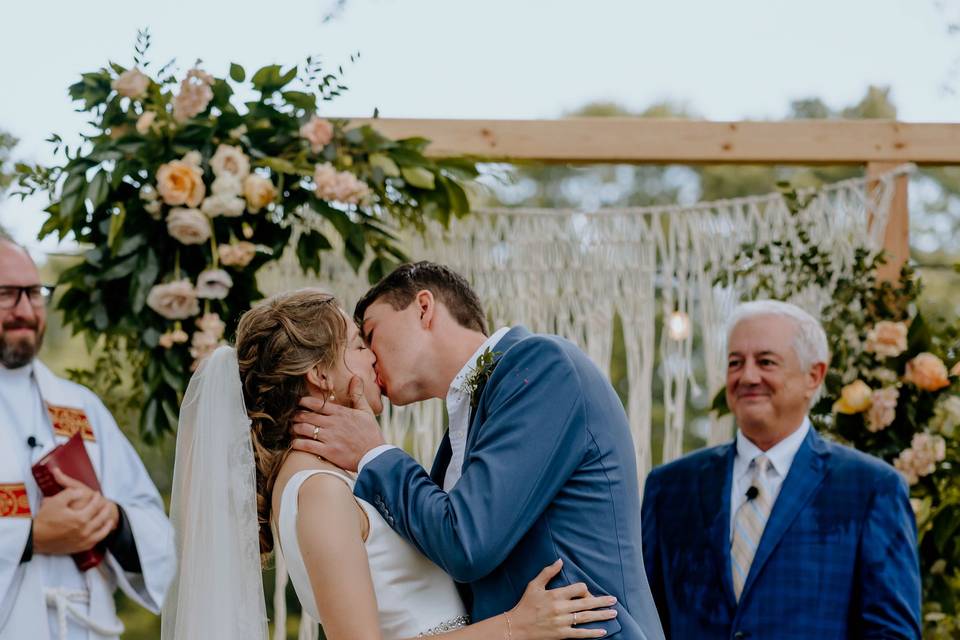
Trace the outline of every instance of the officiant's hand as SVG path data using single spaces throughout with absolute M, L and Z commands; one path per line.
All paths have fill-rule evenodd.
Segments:
M 300 404 L 302 410 L 294 415 L 293 424 L 294 439 L 292 443 L 293 448 L 321 457 L 344 470 L 355 471 L 362 457 L 369 451 L 385 443 L 378 423 L 364 396 L 362 380 L 355 376 L 351 379 L 348 391 L 351 406 L 344 406 L 311 397 L 302 398 Z
M 81 482 L 64 474 L 58 469 L 53 469 L 54 477 L 64 489 L 55 495 L 43 498 L 33 522 L 33 548 L 36 553 L 51 555 L 64 555 L 89 550 L 104 539 L 119 523 L 119 511 L 117 505 Z

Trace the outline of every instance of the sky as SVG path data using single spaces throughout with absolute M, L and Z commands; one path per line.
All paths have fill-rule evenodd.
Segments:
M 231 0 L 169 0 L 161 4 L 97 0 L 32 0 L 3 7 L 4 31 L 0 41 L 0 126 L 21 139 L 14 158 L 35 162 L 50 161 L 50 148 L 43 140 L 54 131 L 71 141 L 84 128 L 84 116 L 75 112 L 65 90 L 83 73 L 111 61 L 130 66 L 137 29 L 148 27 L 153 37 L 150 59 L 158 66 L 175 57 L 182 73 L 199 57 L 206 70 L 223 77 L 233 61 L 251 70 L 270 63 L 296 64 L 312 53 L 333 65 L 343 62 L 348 93 L 323 107 L 324 115 L 368 117 L 376 107 L 383 117 L 450 118 L 555 118 L 594 100 L 614 101 L 637 111 L 657 101 L 674 100 L 710 120 L 775 119 L 785 116 L 792 100 L 816 95 L 837 109 L 855 103 L 871 84 L 890 86 L 901 121 L 958 122 L 960 98 L 943 89 L 948 84 L 960 89 L 960 35 L 948 35 L 947 21 L 960 16 L 960 0 L 624 0 L 350 0 L 334 20 L 324 23 L 323 18 L 335 5 L 334 0 Z M 37 243 L 35 236 L 42 222 L 43 200 L 0 200 L 0 223 L 37 254 L 58 249 L 55 242 Z M 353 52 L 361 53 L 357 63 L 347 62 Z

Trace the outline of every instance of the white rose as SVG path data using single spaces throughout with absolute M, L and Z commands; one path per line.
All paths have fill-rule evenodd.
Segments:
M 211 185 L 211 193 L 218 195 L 228 195 L 237 196 L 241 194 L 243 190 L 244 184 L 241 179 L 231 174 L 225 173 L 218 176 Z
M 228 273 L 221 269 L 203 271 L 198 277 L 196 287 L 197 297 L 205 299 L 223 299 L 228 295 L 229 291 L 233 284 L 232 279 Z
M 149 292 L 146 305 L 165 318 L 173 320 L 184 319 L 199 313 L 199 305 L 196 292 L 192 284 L 187 280 L 181 280 L 169 283 L 156 285 Z
M 186 245 L 201 244 L 208 240 L 211 232 L 210 223 L 206 216 L 197 209 L 189 209 L 177 207 L 171 210 L 167 217 L 167 223 L 168 233 L 181 243 Z
M 115 89 L 122 96 L 130 98 L 138 98 L 145 94 L 150 84 L 150 79 L 136 68 L 132 68 L 125 71 L 111 83 L 111 88 Z
M 201 206 L 202 211 L 208 218 L 214 218 L 219 216 L 232 217 L 238 217 L 242 215 L 246 206 L 245 200 L 235 195 L 223 194 L 219 194 L 208 197 L 204 200 Z
M 220 144 L 214 154 L 210 161 L 210 167 L 217 177 L 228 174 L 241 180 L 250 174 L 250 163 L 248 158 L 239 147 L 228 145 Z
M 243 193 L 247 201 L 248 206 L 251 213 L 257 213 L 275 199 L 277 191 L 273 184 L 269 179 L 257 174 L 251 174 L 245 178 L 243 185 Z
M 157 116 L 155 112 L 151 111 L 147 111 L 140 115 L 136 123 L 135 127 L 138 133 L 145 135 L 149 132 L 150 128 Z

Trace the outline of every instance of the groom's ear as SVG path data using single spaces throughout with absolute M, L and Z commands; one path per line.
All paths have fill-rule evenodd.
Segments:
M 435 317 L 436 309 L 436 301 L 431 291 L 427 290 L 423 290 L 417 293 L 415 301 L 420 318 L 421 329 L 429 329 L 432 325 Z

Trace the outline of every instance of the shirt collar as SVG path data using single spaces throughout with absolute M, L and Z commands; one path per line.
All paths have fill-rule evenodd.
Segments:
M 473 354 L 454 378 L 450 386 L 450 390 L 462 391 L 467 378 L 471 375 L 475 367 L 477 360 L 485 350 L 489 349 L 493 350 L 510 329 L 509 327 L 503 327 L 498 330 L 487 339 Z
M 805 417 L 800 427 L 784 439 L 765 452 L 761 450 L 738 429 L 736 437 L 736 452 L 739 464 L 744 472 L 749 467 L 749 463 L 758 456 L 762 454 L 766 455 L 772 467 L 781 478 L 785 478 L 798 451 L 811 427 L 809 417 Z

